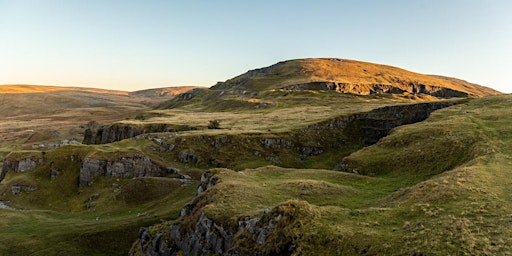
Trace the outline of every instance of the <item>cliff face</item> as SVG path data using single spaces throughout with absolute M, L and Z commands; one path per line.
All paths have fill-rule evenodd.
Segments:
M 105 144 L 114 142 L 126 139 L 132 138 L 145 133 L 168 132 L 187 131 L 192 130 L 196 130 L 197 128 L 184 125 L 180 126 L 164 124 L 152 124 L 141 126 L 130 124 L 117 123 L 112 125 L 106 126 L 100 126 L 94 129 L 89 128 L 85 130 L 83 144 Z
M 191 136 L 184 138 L 178 137 L 166 142 L 169 144 L 161 145 L 163 150 L 175 155 L 176 160 L 187 164 L 204 165 L 211 167 L 224 167 L 236 169 L 237 163 L 263 160 L 275 165 L 286 167 L 291 167 L 310 157 L 319 155 L 327 151 L 343 149 L 353 150 L 376 143 L 380 139 L 388 135 L 391 130 L 396 127 L 425 120 L 433 111 L 454 105 L 459 102 L 449 101 L 393 106 L 381 108 L 369 112 L 343 116 L 308 126 L 299 130 L 284 133 L 270 134 L 222 135 L 207 135 Z
M 451 102 L 434 102 L 406 105 L 390 106 L 376 109 L 369 112 L 356 114 L 346 117 L 337 118 L 323 122 L 310 126 L 301 132 L 326 131 L 330 131 L 331 136 L 327 136 L 319 139 L 318 146 L 331 147 L 337 147 L 344 144 L 361 144 L 365 146 L 373 144 L 383 137 L 387 136 L 392 129 L 399 126 L 410 124 L 422 121 L 429 117 L 433 111 L 461 103 L 460 102 L 449 101 Z
M 284 90 L 321 90 L 334 91 L 342 93 L 349 93 L 362 95 L 379 94 L 383 93 L 390 94 L 402 94 L 406 93 L 411 94 L 422 94 L 431 95 L 435 97 L 442 98 L 465 97 L 469 97 L 468 93 L 438 86 L 427 85 L 410 82 L 395 86 L 388 84 L 354 84 L 338 82 L 311 82 L 307 83 L 290 85 L 282 88 Z
M 95 177 L 99 176 L 124 178 L 143 177 L 158 177 L 177 173 L 179 169 L 164 167 L 156 163 L 146 156 L 141 153 L 128 156 L 123 156 L 109 160 L 99 159 L 92 157 L 86 157 L 82 159 L 77 156 L 69 156 L 72 162 L 80 166 L 78 183 L 80 187 L 91 185 Z M 64 170 L 55 167 L 61 164 L 56 163 L 61 159 L 49 159 L 45 160 L 43 156 L 39 157 L 31 156 L 12 158 L 8 156 L 3 161 L 2 171 L 0 175 L 0 181 L 4 179 L 8 171 L 21 172 L 31 171 L 40 166 L 43 168 L 49 168 L 47 171 L 51 180 L 57 179 Z M 73 167 L 67 166 L 68 169 Z
M 89 186 L 97 176 L 114 177 L 126 178 L 151 176 L 152 177 L 163 176 L 169 174 L 178 172 L 173 168 L 165 168 L 155 163 L 149 158 L 143 155 L 138 155 L 133 157 L 123 157 L 110 160 L 102 160 L 91 158 L 85 158 L 80 169 L 79 182 L 79 186 Z
M 145 227 L 141 228 L 138 235 L 138 239 L 133 245 L 129 255 L 173 256 L 179 254 L 196 256 L 209 255 L 254 255 L 255 253 L 263 255 L 280 255 L 292 253 L 295 249 L 294 238 L 283 232 L 273 232 L 274 230 L 287 228 L 292 229 L 301 227 L 298 219 L 313 218 L 314 210 L 306 202 L 294 200 L 285 202 L 273 208 L 264 209 L 257 215 L 240 217 L 235 226 L 225 223 L 220 223 L 209 217 L 203 211 L 205 196 L 216 183 L 216 176 L 206 173 L 202 176 L 202 181 L 198 188 L 198 196 L 196 200 L 182 209 L 180 216 L 177 222 L 157 230 Z
M 8 171 L 21 172 L 30 171 L 36 168 L 38 164 L 42 162 L 42 156 L 40 157 L 32 157 L 34 156 L 30 157 L 23 158 L 19 160 L 11 159 L 7 157 L 3 160 L 3 164 L 2 169 L 0 176 L 0 181 L 2 181 L 5 177 Z

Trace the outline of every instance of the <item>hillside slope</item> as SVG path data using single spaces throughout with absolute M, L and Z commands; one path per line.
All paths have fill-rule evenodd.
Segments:
M 252 255 L 255 250 L 262 255 L 508 255 L 512 250 L 512 232 L 506 223 L 511 222 L 512 199 L 507 191 L 510 181 L 512 162 L 512 97 L 507 95 L 480 98 L 436 112 L 424 122 L 401 127 L 374 145 L 353 153 L 342 161 L 341 166 L 350 173 L 324 170 L 293 169 L 270 166 L 236 172 L 228 169 L 216 169 L 204 175 L 195 200 L 183 208 L 181 216 L 177 221 L 157 225 L 141 231 L 132 251 L 132 255 L 162 255 L 179 252 L 196 255 L 220 254 L 225 255 Z
M 335 90 L 341 92 L 365 95 L 379 93 L 392 93 L 427 94 L 442 97 L 478 96 L 497 94 L 499 93 L 489 88 L 474 84 L 461 80 L 438 76 L 419 74 L 395 67 L 351 60 L 341 59 L 300 59 L 281 62 L 268 67 L 253 70 L 229 80 L 217 84 L 211 89 L 264 90 L 277 90 L 282 89 L 295 90 L 299 89 L 322 90 Z
M 131 92 L 85 88 L 27 85 L 0 85 L 0 135 L 0 156 L 18 147 L 24 148 L 47 143 L 57 144 L 65 140 L 82 141 L 83 129 L 79 127 L 91 122 L 102 123 L 108 123 L 134 117 L 143 111 L 151 109 L 155 105 L 172 98 L 177 94 L 193 88 L 189 87 L 184 88 L 178 87 L 155 89 L 147 96 L 148 92 Z M 155 94 L 156 91 L 163 92 Z

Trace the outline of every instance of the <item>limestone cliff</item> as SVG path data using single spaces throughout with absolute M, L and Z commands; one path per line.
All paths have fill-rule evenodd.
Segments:
M 85 158 L 80 169 L 79 182 L 80 187 L 90 185 L 96 176 L 115 177 L 125 178 L 140 177 L 144 177 L 148 176 L 153 177 L 162 176 L 177 172 L 177 170 L 173 168 L 166 168 L 159 165 L 152 161 L 149 157 L 142 155 L 137 155 L 130 157 L 122 157 L 111 160 L 107 160 L 97 159 L 89 157 Z
M 36 168 L 38 164 L 42 162 L 43 160 L 42 155 L 36 156 L 33 155 L 24 157 L 18 159 L 18 157 L 12 157 L 13 152 L 12 154 L 11 152 L 3 161 L 2 170 L 0 176 L 0 181 L 4 179 L 6 174 L 10 171 L 17 172 L 21 172 L 30 171 Z
M 319 155 L 330 150 L 353 150 L 376 143 L 380 139 L 388 135 L 391 130 L 396 127 L 425 120 L 433 111 L 454 105 L 463 101 L 441 101 L 415 104 L 384 107 L 367 112 L 342 116 L 328 120 L 299 129 L 288 132 L 271 134 L 217 135 L 195 135 L 184 137 L 177 137 L 167 141 L 165 145 L 161 145 L 161 150 L 168 152 L 174 156 L 176 160 L 187 164 L 200 165 L 211 167 L 224 167 L 237 169 L 236 163 L 265 160 L 270 164 L 288 167 L 296 165 L 310 157 Z
M 83 144 L 105 144 L 114 142 L 126 139 L 132 138 L 145 133 L 170 132 L 196 130 L 198 128 L 185 125 L 156 124 L 141 125 L 125 123 L 114 123 L 116 124 L 94 127 L 96 128 L 87 128 L 84 133 L 84 137 Z
M 193 202 L 182 209 L 179 219 L 175 223 L 166 225 L 162 227 L 144 227 L 140 229 L 137 240 L 130 251 L 130 255 L 172 256 L 181 254 L 194 256 L 213 255 L 280 255 L 292 253 L 296 248 L 293 241 L 297 238 L 292 235 L 274 230 L 287 228 L 292 229 L 300 228 L 301 224 L 298 220 L 313 218 L 315 212 L 307 202 L 293 200 L 285 202 L 273 208 L 263 209 L 259 214 L 248 216 L 240 216 L 235 224 L 215 220 L 209 217 L 204 211 L 204 206 L 209 203 L 205 201 L 210 188 L 216 185 L 216 176 L 208 172 L 203 175 L 201 183 L 198 188 L 198 196 Z

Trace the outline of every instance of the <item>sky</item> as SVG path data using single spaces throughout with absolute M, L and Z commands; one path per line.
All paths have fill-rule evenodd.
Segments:
M 351 59 L 395 66 L 419 73 L 456 77 L 512 94 L 512 0 L 348 0 L 329 1 L 315 0 L 260 0 L 256 1 L 234 0 L 169 0 L 165 1 L 97 0 L 0 0 L 0 84 L 28 84 L 91 87 L 130 91 L 160 87 L 190 85 L 211 86 L 218 81 L 224 81 L 252 69 L 264 67 L 284 60 L 317 57 L 331 57 Z

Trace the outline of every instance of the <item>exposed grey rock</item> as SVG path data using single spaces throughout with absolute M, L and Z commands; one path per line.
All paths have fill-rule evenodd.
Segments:
M 203 192 L 212 187 L 218 182 L 217 177 L 213 175 L 209 172 L 206 172 L 201 175 L 201 182 L 198 186 L 197 193 L 197 195 L 201 195 Z
M 189 180 L 192 179 L 191 176 L 187 175 L 180 175 L 180 179 L 185 179 Z
M 16 209 L 10 206 L 4 201 L 0 201 L 0 209 L 3 209 L 16 210 Z
M 139 232 L 139 238 L 130 252 L 130 255 L 153 255 L 157 256 L 170 255 L 176 255 L 180 252 L 184 255 L 200 256 L 213 255 L 227 255 L 231 256 L 240 255 L 234 243 L 235 237 L 240 234 L 247 232 L 255 237 L 254 242 L 258 244 L 264 244 L 269 234 L 275 228 L 277 224 L 282 218 L 281 214 L 270 217 L 263 218 L 259 217 L 246 217 L 238 222 L 238 228 L 231 230 L 225 228 L 220 224 L 211 219 L 202 211 L 199 217 L 191 228 L 185 228 L 178 224 L 172 224 L 166 229 L 167 239 L 159 232 L 152 235 L 148 228 L 141 228 Z M 208 172 L 201 177 L 201 183 L 199 187 L 203 192 L 216 184 L 217 180 L 216 176 Z M 197 209 L 192 203 L 181 209 L 180 218 L 190 218 Z M 262 214 L 270 216 L 272 209 L 269 208 L 262 211 Z
M 60 147 L 68 145 L 74 145 L 81 144 L 76 138 L 72 138 L 70 139 L 66 139 L 59 142 L 52 142 L 48 143 L 36 144 L 32 145 L 32 149 L 51 149 Z
M 8 171 L 21 172 L 31 171 L 32 170 L 36 168 L 38 163 L 43 163 L 42 154 L 40 158 L 34 157 L 29 157 L 19 160 L 13 160 L 8 157 L 7 157 L 3 160 L 2 171 L 0 175 L 0 181 L 4 179 Z
M 55 180 L 60 174 L 61 173 L 57 170 L 52 168 L 50 171 L 50 178 L 51 180 Z
M 102 175 L 106 177 L 117 177 L 126 178 L 152 176 L 163 176 L 167 174 L 168 169 L 160 166 L 152 161 L 146 156 L 135 156 L 133 157 L 123 157 L 111 160 L 102 160 L 88 157 L 84 159 L 80 172 L 79 179 L 79 186 L 83 187 L 91 184 L 95 177 Z
M 180 173 L 180 170 L 177 168 L 172 167 L 168 167 L 167 169 L 167 173 L 170 174 L 175 174 Z
M 26 192 L 35 191 L 37 188 L 33 186 L 23 185 L 11 185 L 11 190 L 13 195 L 17 195 L 23 192 Z
M 276 164 L 280 164 L 281 162 L 278 156 L 269 156 L 265 157 L 265 160 L 269 161 Z
M 183 151 L 179 152 L 178 157 L 179 161 L 186 163 L 192 163 L 196 164 L 200 162 L 201 162 L 201 158 L 195 154 L 194 150 L 186 150 L 188 151 Z
M 117 123 L 107 126 L 99 126 L 92 128 L 87 128 L 84 132 L 84 137 L 83 144 L 105 144 L 135 137 L 139 135 L 148 133 L 171 132 L 184 131 L 197 130 L 197 127 L 193 127 L 186 125 L 157 124 L 149 124 L 142 126 L 129 124 Z M 155 137 L 155 138 L 148 138 L 163 147 L 166 143 L 165 139 Z
M 468 97 L 467 93 L 443 87 L 407 82 L 403 81 L 402 89 L 396 86 L 388 84 L 379 84 L 363 85 L 350 83 L 334 82 L 313 82 L 291 85 L 281 88 L 283 90 L 311 90 L 334 91 L 342 93 L 350 93 L 362 95 L 379 94 L 385 93 L 388 94 L 402 94 L 406 93 L 415 94 L 426 94 L 441 98 L 464 97 Z
M 324 148 L 320 146 L 304 146 L 300 147 L 300 149 L 301 154 L 305 157 L 314 156 L 318 155 L 324 152 Z
M 261 142 L 265 148 L 269 149 L 271 148 L 275 149 L 284 148 L 292 148 L 294 147 L 294 143 L 291 141 L 283 139 L 265 138 L 266 139 L 262 139 Z

